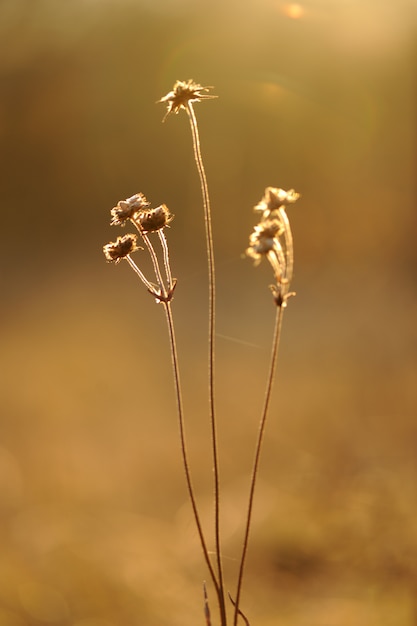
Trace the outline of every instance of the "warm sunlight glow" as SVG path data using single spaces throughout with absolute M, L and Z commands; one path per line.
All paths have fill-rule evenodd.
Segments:
M 262 91 L 265 97 L 269 98 L 274 97 L 274 98 L 281 94 L 283 90 L 283 88 L 279 84 L 272 82 L 265 82 L 259 84 L 259 87 Z
M 289 3 L 284 6 L 283 11 L 286 16 L 292 19 L 300 19 L 304 14 L 304 8 L 300 5 L 302 4 L 294 3 Z

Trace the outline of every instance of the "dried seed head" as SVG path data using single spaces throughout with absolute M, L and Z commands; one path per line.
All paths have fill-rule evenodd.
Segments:
M 285 205 L 295 203 L 300 195 L 293 190 L 285 191 L 278 188 L 266 187 L 262 200 L 254 208 L 255 212 L 261 213 L 260 221 L 255 227 L 249 239 L 249 246 L 246 251 L 247 256 L 255 260 L 255 265 L 259 264 L 262 258 L 266 257 L 272 268 L 275 280 L 275 284 L 271 287 L 276 305 L 280 307 L 286 307 L 288 298 L 294 294 L 289 291 L 293 273 L 293 241 L 290 224 L 285 209 Z
M 283 231 L 280 222 L 276 220 L 267 220 L 260 223 L 254 227 L 254 230 L 249 239 L 249 246 L 246 251 L 247 256 L 253 258 L 256 262 L 257 265 L 263 256 L 267 256 L 269 252 L 276 250 L 278 245 L 280 248 L 279 238 Z
M 171 91 L 157 102 L 160 103 L 167 103 L 167 112 L 163 120 L 164 121 L 171 112 L 177 114 L 181 108 L 187 109 L 188 103 L 197 102 L 207 99 L 217 98 L 217 96 L 207 94 L 206 92 L 213 87 L 204 87 L 196 83 L 191 78 L 187 81 L 176 81 Z
M 263 214 L 264 219 L 268 219 L 269 215 L 281 207 L 296 202 L 300 196 L 300 194 L 295 192 L 294 189 L 287 191 L 279 188 L 267 187 L 262 199 L 254 208 L 255 212 L 259 212 Z
M 119 263 L 121 259 L 129 255 L 140 248 L 137 245 L 137 235 L 133 234 L 126 234 L 126 235 L 117 237 L 116 242 L 111 242 L 107 244 L 103 247 L 103 252 L 108 262 Z
M 133 218 L 141 211 L 148 208 L 150 205 L 143 193 L 138 193 L 127 199 L 120 201 L 111 211 L 112 220 L 111 221 L 111 225 L 123 226 L 125 222 Z
M 169 211 L 168 207 L 164 204 L 158 206 L 158 207 L 141 212 L 136 216 L 135 221 L 140 227 L 140 228 L 144 233 L 157 231 L 168 225 L 172 220 L 174 216 Z

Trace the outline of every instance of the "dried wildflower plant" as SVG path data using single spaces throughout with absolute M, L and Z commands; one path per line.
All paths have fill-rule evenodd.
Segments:
M 259 264 L 262 258 L 266 257 L 273 269 L 275 284 L 271 288 L 276 304 L 281 307 L 285 307 L 289 297 L 296 294 L 289 291 L 293 275 L 293 239 L 290 224 L 285 209 L 286 205 L 295 203 L 301 195 L 292 190 L 286 191 L 278 188 L 267 187 L 261 201 L 254 207 L 254 211 L 261 215 L 260 221 L 255 227 L 249 239 L 249 246 L 246 251 L 247 255 L 255 260 L 255 264 Z
M 156 284 L 148 280 L 131 257 L 132 253 L 140 249 L 137 245 L 137 235 L 128 234 L 117 238 L 117 241 L 104 245 L 103 251 L 107 261 L 118 263 L 123 258 L 127 260 L 129 264 L 147 288 L 150 293 L 155 296 L 157 302 L 168 301 L 172 299 L 176 283 L 172 278 L 168 247 L 163 230 L 172 221 L 173 217 L 164 203 L 154 209 L 142 193 L 137 193 L 129 198 L 119 201 L 116 207 L 111 210 L 111 225 L 122 226 L 129 222 L 137 229 L 146 247 L 151 258 L 155 274 Z M 148 235 L 154 232 L 158 234 L 162 248 L 165 279 L 161 271 L 159 258 Z
M 136 229 L 136 233 L 118 236 L 116 240 L 105 245 L 103 251 L 107 261 L 116 264 L 125 259 L 158 304 L 162 303 L 166 316 L 171 352 L 182 458 L 189 498 L 203 554 L 218 601 L 220 626 L 227 626 L 228 622 L 220 531 L 220 478 L 217 435 L 217 416 L 215 404 L 215 344 L 215 270 L 210 200 L 201 150 L 198 125 L 192 104 L 217 97 L 207 93 L 212 87 L 203 87 L 191 80 L 176 82 L 170 92 L 157 102 L 167 104 L 166 116 L 184 110 L 189 118 L 193 144 L 194 155 L 201 186 L 206 238 L 208 273 L 208 369 L 209 420 L 211 427 L 211 448 L 213 460 L 214 500 L 214 536 L 215 540 L 214 561 L 206 540 L 194 490 L 186 443 L 184 412 L 172 304 L 176 281 L 172 276 L 168 246 L 165 230 L 174 219 L 165 203 L 153 208 L 143 193 L 139 193 L 119 202 L 111 211 L 111 225 L 124 227 L 128 222 Z M 247 626 L 249 621 L 240 608 L 241 596 L 260 456 L 275 375 L 279 342 L 281 333 L 283 314 L 289 298 L 295 293 L 290 290 L 293 273 L 293 240 L 289 221 L 286 212 L 286 207 L 296 201 L 300 195 L 293 190 L 285 191 L 279 188 L 267 187 L 262 200 L 253 208 L 260 218 L 251 235 L 246 253 L 258 265 L 264 256 L 272 267 L 274 282 L 271 288 L 276 308 L 276 312 L 269 369 L 249 485 L 249 493 L 235 595 L 228 594 L 233 612 L 232 625 L 236 626 L 240 617 Z M 150 256 L 154 273 L 152 280 L 147 277 L 132 258 L 133 253 L 146 250 Z M 203 584 L 205 626 L 212 626 L 207 589 Z M 159 240 L 158 249 L 153 245 L 156 236 Z M 145 245 L 138 246 L 138 240 Z

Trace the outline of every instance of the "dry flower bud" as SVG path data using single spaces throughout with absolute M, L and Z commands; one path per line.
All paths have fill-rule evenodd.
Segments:
M 259 263 L 263 255 L 264 256 L 268 254 L 268 253 L 277 249 L 277 247 L 281 247 L 278 238 L 282 233 L 282 225 L 276 220 L 270 220 L 260 223 L 254 227 L 254 230 L 249 239 L 249 246 L 245 253 Z
M 140 248 L 137 245 L 137 235 L 133 234 L 126 234 L 126 235 L 117 237 L 116 242 L 111 242 L 107 244 L 103 247 L 103 252 L 108 262 L 119 263 L 121 259 L 129 255 Z
M 176 81 L 171 91 L 157 102 L 160 103 L 167 103 L 167 112 L 164 118 L 164 121 L 171 112 L 177 114 L 181 108 L 187 109 L 188 103 L 199 102 L 205 99 L 210 99 L 218 97 L 203 92 L 206 92 L 213 87 L 204 87 L 196 83 L 191 79 L 187 81 Z
M 282 206 L 296 202 L 301 195 L 292 189 L 288 191 L 279 188 L 267 187 L 262 199 L 254 208 L 255 212 L 259 212 L 263 213 L 266 219 L 269 215 L 269 214 L 277 210 Z
M 168 207 L 164 204 L 163 204 L 155 208 L 139 213 L 136 217 L 136 221 L 144 233 L 156 231 L 161 229 L 168 225 L 172 221 L 173 217 L 170 213 Z
M 138 193 L 127 199 L 120 201 L 111 211 L 112 220 L 111 221 L 111 225 L 121 226 L 128 220 L 133 219 L 136 214 L 141 211 L 148 208 L 150 204 L 142 193 Z

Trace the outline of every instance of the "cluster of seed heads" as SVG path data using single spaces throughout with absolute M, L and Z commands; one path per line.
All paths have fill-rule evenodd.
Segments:
M 286 307 L 287 299 L 295 293 L 289 291 L 293 273 L 293 240 L 289 221 L 285 209 L 286 205 L 296 202 L 300 195 L 293 190 L 285 191 L 279 188 L 267 187 L 261 201 L 254 207 L 254 211 L 261 216 L 259 223 L 255 227 L 249 239 L 249 246 L 246 251 L 247 256 L 255 260 L 255 264 L 259 264 L 262 258 L 266 257 L 272 267 L 274 273 L 275 283 L 271 288 L 277 306 Z
M 150 293 L 155 296 L 158 302 L 171 300 L 176 282 L 171 275 L 167 242 L 163 230 L 172 221 L 173 217 L 165 203 L 154 208 L 153 209 L 143 193 L 138 193 L 120 202 L 111 210 L 111 225 L 124 226 L 128 222 L 134 225 L 146 246 L 151 257 L 157 281 L 156 285 L 147 279 L 130 256 L 134 252 L 142 248 L 137 244 L 138 235 L 130 233 L 123 236 L 119 236 L 115 242 L 110 242 L 103 247 L 104 256 L 108 262 L 118 263 L 125 258 L 147 288 Z M 158 258 L 148 234 L 158 232 L 163 252 L 166 280 L 163 279 Z

